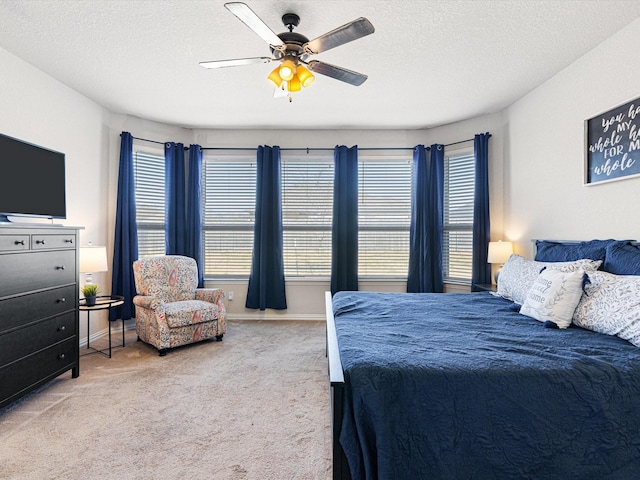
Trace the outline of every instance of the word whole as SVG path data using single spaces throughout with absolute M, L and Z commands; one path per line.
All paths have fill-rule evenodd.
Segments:
M 622 175 L 636 163 L 636 158 L 632 157 L 632 152 L 640 150 L 640 105 L 631 104 L 623 111 L 602 117 L 600 127 L 601 134 L 594 143 L 590 143 L 588 149 L 591 154 L 597 153 L 602 155 L 601 163 L 592 166 L 594 175 L 610 177 L 615 174 Z

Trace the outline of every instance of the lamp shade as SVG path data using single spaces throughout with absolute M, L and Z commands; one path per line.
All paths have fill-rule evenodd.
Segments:
M 314 76 L 308 69 L 301 65 L 298 65 L 296 70 L 297 76 L 299 80 L 303 87 L 307 87 L 311 85 L 315 78 Z
M 281 86 L 283 80 L 280 76 L 279 69 L 280 71 L 280 67 L 276 67 L 267 77 L 270 81 L 274 83 L 277 88 Z
M 80 267 L 80 272 L 85 273 L 103 272 L 108 271 L 106 247 L 104 246 L 88 246 L 84 247 L 80 247 L 79 257 Z
M 301 83 L 297 75 L 295 75 L 289 80 L 288 85 L 288 91 L 291 92 L 296 92 L 301 90 Z
M 502 264 L 506 263 L 506 262 L 513 252 L 513 246 L 512 242 L 506 242 L 498 241 L 496 242 L 489 242 L 487 262 L 493 264 Z

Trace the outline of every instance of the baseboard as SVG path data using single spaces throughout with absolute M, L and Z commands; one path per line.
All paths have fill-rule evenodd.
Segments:
M 111 329 L 112 340 L 117 337 L 114 336 L 122 333 L 122 328 L 123 322 L 118 320 L 119 321 L 112 322 Z M 104 329 L 94 333 L 89 337 L 90 343 L 103 337 L 107 337 L 109 333 L 108 327 Z M 132 320 L 124 322 L 125 326 L 125 332 L 131 330 L 135 330 L 135 321 L 133 318 Z M 87 343 L 87 336 L 79 340 L 79 348 L 86 347 Z
M 251 313 L 227 314 L 227 321 L 326 321 L 325 315 L 321 314 L 287 314 L 265 313 Z M 122 321 L 112 322 L 111 334 L 113 339 L 116 335 L 122 334 Z M 108 327 L 95 333 L 90 336 L 90 342 L 93 342 L 103 337 L 108 336 L 109 332 Z M 124 321 L 125 325 L 125 331 L 135 330 L 135 319 Z M 80 347 L 86 347 L 87 343 L 87 338 L 85 337 L 78 342 Z
M 249 320 L 258 321 L 325 321 L 325 314 L 287 314 L 285 313 L 281 314 L 273 313 L 259 312 L 257 313 L 239 313 L 231 314 L 227 313 L 227 321 L 247 321 Z

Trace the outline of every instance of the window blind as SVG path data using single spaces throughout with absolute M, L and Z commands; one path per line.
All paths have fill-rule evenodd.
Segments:
M 134 151 L 133 158 L 136 210 L 136 219 L 138 235 L 138 249 L 140 258 L 165 254 L 165 166 L 164 155 L 139 151 Z
M 253 246 L 253 232 L 255 212 L 256 180 L 256 170 L 255 155 L 212 154 L 208 153 L 203 156 L 202 181 L 203 235 L 205 276 L 248 276 L 250 272 Z
M 281 168 L 282 176 L 282 203 L 284 258 L 285 276 L 329 276 L 331 272 L 331 262 L 333 199 L 333 158 L 325 154 L 308 154 L 301 157 L 283 152 Z
M 473 152 L 467 149 L 465 151 L 445 156 L 444 230 L 443 247 L 443 264 L 444 276 L 446 280 L 470 280 L 472 273 L 472 240 L 474 205 L 475 164 Z
M 358 210 L 359 223 L 358 268 L 360 277 L 373 276 L 385 277 L 392 276 L 406 276 L 408 271 L 409 247 L 409 231 L 411 216 L 411 188 L 412 160 L 409 152 L 406 156 L 377 158 L 372 156 L 359 155 L 358 192 L 359 201 Z

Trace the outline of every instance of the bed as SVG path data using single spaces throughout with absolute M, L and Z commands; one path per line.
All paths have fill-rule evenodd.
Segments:
M 640 277 L 619 270 L 636 268 L 628 257 L 607 263 L 606 259 L 568 260 L 548 255 L 553 261 L 532 261 L 516 256 L 505 265 L 498 287 L 499 296 L 488 292 L 465 294 L 411 294 L 356 292 L 327 293 L 327 348 L 331 397 L 334 479 L 625 479 L 637 478 L 640 466 Z M 563 273 L 562 283 L 565 294 L 568 276 L 580 277 L 578 301 L 570 308 L 570 324 L 520 314 L 543 272 L 556 276 L 566 263 L 574 265 Z M 636 243 L 607 241 L 638 250 Z M 612 291 L 617 296 L 612 306 Z M 600 270 L 606 264 L 611 271 Z

